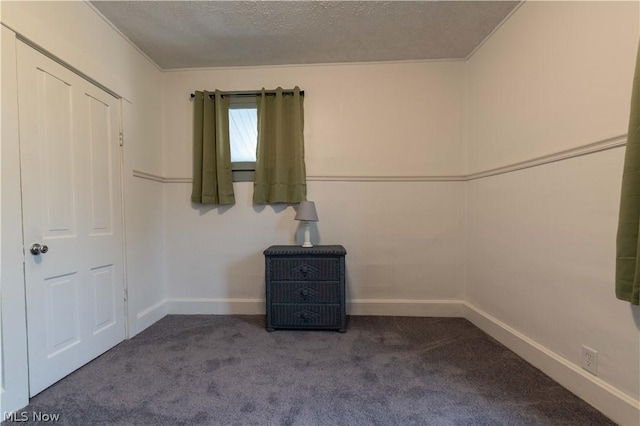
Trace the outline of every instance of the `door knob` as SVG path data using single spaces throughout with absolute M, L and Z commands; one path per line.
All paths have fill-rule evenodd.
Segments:
M 46 245 L 41 245 L 37 243 L 35 243 L 30 246 L 30 250 L 31 254 L 35 255 L 44 254 L 48 252 L 48 246 Z

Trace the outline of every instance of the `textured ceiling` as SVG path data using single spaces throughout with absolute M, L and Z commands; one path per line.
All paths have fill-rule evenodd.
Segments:
M 521 2 L 517 1 L 176 1 L 91 1 L 95 7 L 150 58 L 163 69 L 186 68 L 381 61 L 466 58 L 509 14 Z

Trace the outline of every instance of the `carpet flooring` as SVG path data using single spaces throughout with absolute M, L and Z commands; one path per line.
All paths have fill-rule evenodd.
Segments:
M 124 342 L 34 397 L 22 411 L 29 420 L 20 424 L 37 423 L 34 418 L 37 413 L 60 414 L 57 424 L 76 425 L 475 425 L 613 425 L 606 417 L 464 319 L 454 318 L 378 317 L 350 317 L 347 332 L 285 331 L 266 332 L 264 316 L 167 316 L 137 336 Z

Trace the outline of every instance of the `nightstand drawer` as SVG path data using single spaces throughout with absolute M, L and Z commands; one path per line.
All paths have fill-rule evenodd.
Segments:
M 285 281 L 281 282 L 273 282 L 271 289 L 271 299 L 273 303 L 340 303 L 341 299 L 340 294 L 340 285 L 339 281 L 330 282 L 294 281 Z
M 316 280 L 323 281 L 340 280 L 340 259 L 336 257 L 321 258 L 318 257 L 314 258 L 276 258 L 270 259 L 271 273 L 271 280 L 277 281 L 286 280 L 295 280 L 299 281 L 306 280 Z
M 296 328 L 305 328 L 311 326 L 318 328 L 326 327 L 333 328 L 341 326 L 341 320 L 340 305 L 320 305 L 288 304 L 277 304 L 273 303 L 271 307 L 271 318 L 273 327 Z

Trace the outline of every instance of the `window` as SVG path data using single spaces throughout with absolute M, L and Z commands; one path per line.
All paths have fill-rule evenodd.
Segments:
M 226 205 L 235 203 L 232 182 L 252 181 L 254 188 L 253 200 L 254 204 L 295 203 L 306 200 L 306 178 L 304 158 L 303 115 L 303 93 L 297 86 L 292 90 L 284 90 L 280 87 L 274 90 L 257 92 L 221 92 L 197 91 L 191 95 L 194 100 L 193 165 L 193 181 L 191 198 L 194 203 Z M 204 121 L 213 119 L 213 126 Z M 217 151 L 221 155 L 210 155 Z
M 256 151 L 257 143 L 257 105 L 255 96 L 244 96 L 242 97 L 231 97 L 229 109 L 229 130 L 231 157 L 232 173 L 234 182 L 253 182 L 255 174 Z

